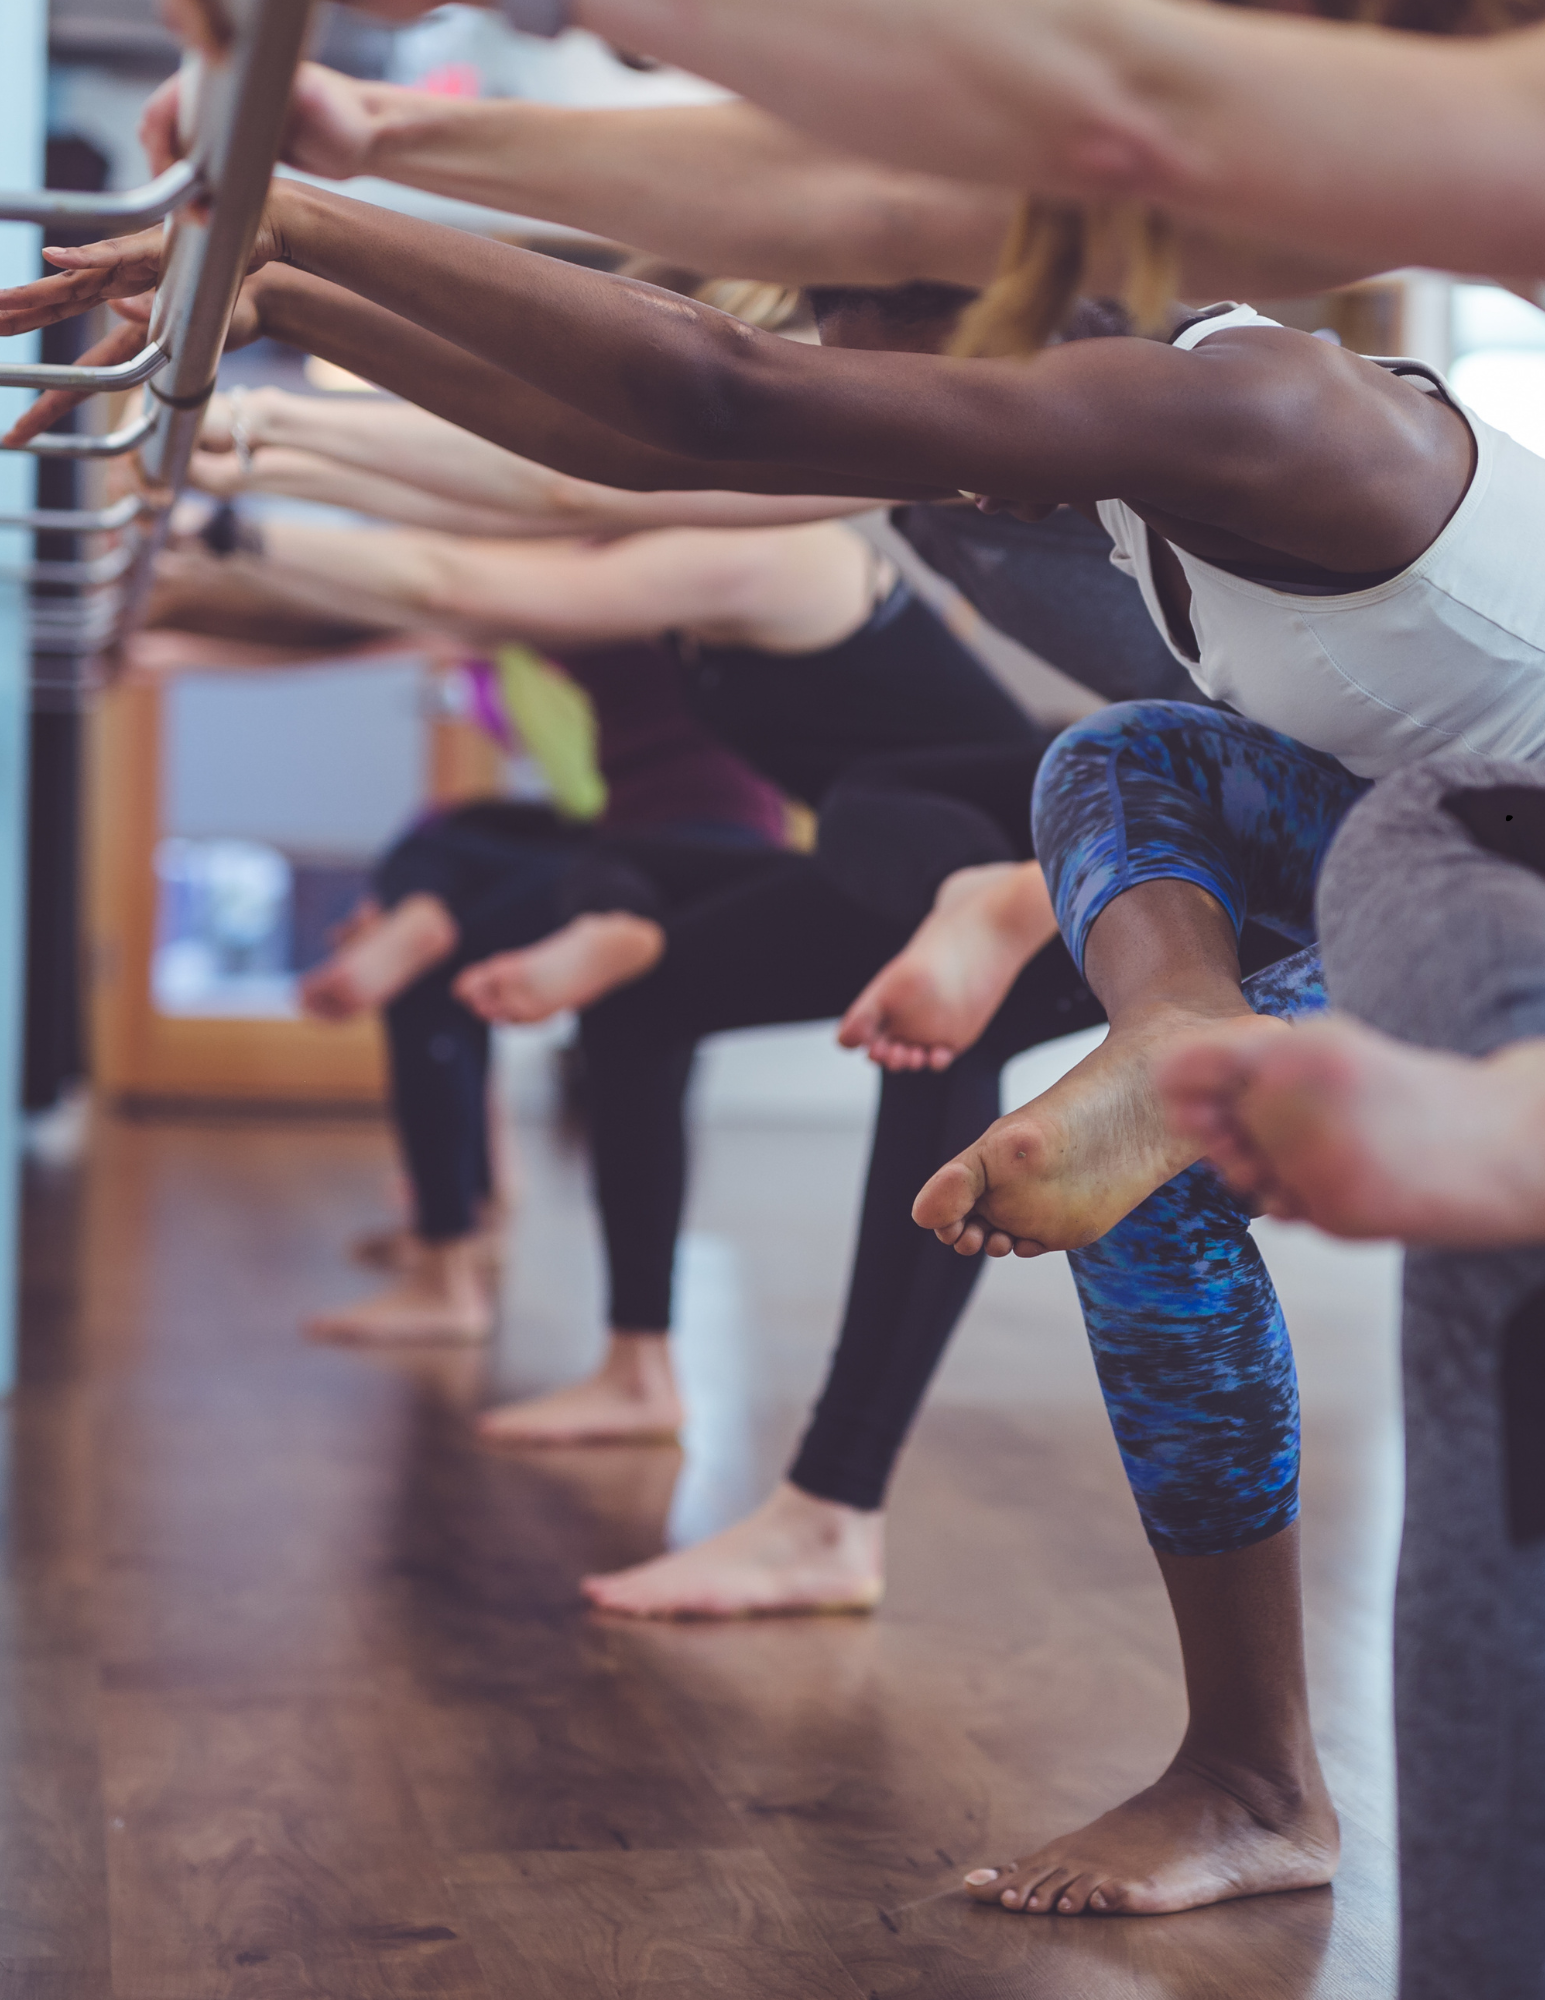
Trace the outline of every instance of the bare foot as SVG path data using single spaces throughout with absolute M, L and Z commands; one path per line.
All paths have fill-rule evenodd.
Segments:
M 465 970 L 453 985 L 456 998 L 489 1023 L 536 1023 L 566 1009 L 584 1009 L 616 987 L 643 976 L 658 960 L 665 948 L 665 935 L 659 924 L 624 911 L 580 916 L 534 946 L 497 955 Z
M 940 886 L 933 909 L 904 948 L 874 978 L 848 1010 L 837 1035 L 842 1046 L 866 1048 L 872 1060 L 891 1070 L 942 1069 L 979 1038 L 1028 960 L 1057 934 L 1057 923 L 1039 863 L 992 863 L 956 871 Z
M 320 1019 L 342 1020 L 386 1003 L 454 950 L 458 937 L 457 925 L 440 899 L 426 894 L 409 896 L 386 915 L 360 925 L 346 944 L 300 981 L 299 994 L 303 1010 Z
M 1005 1867 L 977 1869 L 964 1878 L 971 1898 L 1021 1913 L 1103 1913 L 1154 1914 L 1184 1910 L 1244 1896 L 1322 1886 L 1332 1880 L 1339 1855 L 1339 1829 L 1323 1782 L 1287 1792 L 1254 1773 L 1232 1771 L 1216 1777 L 1178 1757 L 1157 1783 L 1082 1828 Z
M 348 1345 L 376 1345 L 484 1341 L 492 1333 L 495 1313 L 486 1278 L 486 1266 L 477 1256 L 474 1237 L 447 1244 L 419 1244 L 410 1268 L 395 1283 L 349 1307 L 308 1319 L 303 1328 L 306 1337 L 317 1342 Z
M 1168 1050 L 1216 1023 L 1216 1019 L 1166 1007 L 1149 1009 L 1137 1023 L 1111 1031 L 1104 1042 L 1047 1092 L 991 1125 L 982 1139 L 936 1173 L 920 1192 L 913 1209 L 914 1219 L 962 1254 L 1033 1256 L 1087 1245 L 1102 1236 L 1152 1192 L 1201 1156 L 1202 1145 L 1170 1127 L 1154 1083 L 1155 1065 Z M 1264 1033 L 1286 1034 L 1286 1024 L 1250 1015 Z
M 1527 1040 L 1480 1060 L 1424 1050 L 1395 1041 L 1344 1016 L 1297 1023 L 1289 1035 L 1262 1035 L 1254 1022 L 1213 1030 L 1170 1052 L 1157 1070 L 1157 1084 L 1175 1127 L 1204 1149 L 1236 1189 L 1257 1200 L 1274 1216 L 1310 1221 L 1334 1234 L 1355 1239 L 1388 1237 L 1435 1247 L 1490 1248 L 1545 1241 L 1545 1150 L 1539 1138 L 1545 1102 L 1545 1041 Z
M 653 1333 L 615 1333 L 601 1368 L 585 1381 L 552 1393 L 487 1411 L 475 1421 L 478 1437 L 492 1444 L 530 1446 L 635 1442 L 676 1442 L 684 1416 L 669 1359 L 667 1335 Z
M 691 1549 L 668 1554 L 614 1574 L 584 1578 L 581 1588 L 591 1603 L 604 1610 L 641 1618 L 717 1618 L 796 1613 L 868 1611 L 877 1606 L 883 1591 L 883 1516 L 814 1497 L 785 1482 L 749 1517 Z

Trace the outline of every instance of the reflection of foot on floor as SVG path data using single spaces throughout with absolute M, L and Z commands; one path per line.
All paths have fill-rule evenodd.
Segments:
M 1295 1023 L 1288 1036 L 1262 1034 L 1255 1023 L 1212 1030 L 1173 1052 L 1159 1070 L 1158 1084 L 1177 1126 L 1208 1152 L 1234 1187 L 1276 1216 L 1310 1221 L 1337 1235 L 1459 1248 L 1502 1247 L 1545 1237 L 1545 1170 L 1537 1140 L 1545 1097 L 1545 1040 L 1521 1042 L 1481 1060 L 1411 1047 L 1344 1016 Z
M 816 1498 L 784 1482 L 750 1517 L 691 1549 L 668 1554 L 611 1575 L 585 1577 L 581 1587 L 597 1608 L 637 1617 L 726 1618 L 751 1615 L 872 1610 L 883 1594 L 883 1516 Z
M 993 863 L 956 871 L 940 888 L 933 909 L 904 948 L 879 973 L 848 1010 L 837 1035 L 843 1046 L 866 1048 L 872 1059 L 890 1070 L 941 1069 L 979 1038 L 1028 960 L 1057 934 L 1057 924 L 1039 864 Z
M 669 1361 L 667 1335 L 613 1334 L 604 1364 L 587 1380 L 547 1394 L 486 1410 L 476 1423 L 477 1436 L 489 1444 L 521 1446 L 658 1442 L 675 1443 L 685 1416 Z
M 497 955 L 467 969 L 454 983 L 456 997 L 489 1023 L 531 1024 L 568 1009 L 584 1009 L 616 987 L 643 976 L 658 960 L 664 949 L 664 933 L 658 923 L 624 912 L 580 916 L 534 946 Z
M 913 1218 L 962 1254 L 1029 1255 L 1078 1247 L 1097 1240 L 1162 1184 L 1200 1157 L 1198 1142 L 1171 1129 L 1154 1082 L 1155 1067 L 1165 1054 L 1212 1022 L 1167 1007 L 1147 1014 L 1141 1024 L 1116 1031 L 1045 1094 L 995 1122 L 978 1142 L 933 1175 L 914 1203 Z M 1287 1034 L 1286 1024 L 1258 1018 L 1263 1032 Z
M 495 1312 L 484 1264 L 478 1257 L 475 1237 L 447 1244 L 419 1244 L 408 1270 L 393 1284 L 352 1305 L 310 1318 L 303 1327 L 307 1338 L 319 1342 L 352 1345 L 384 1345 L 423 1342 L 478 1342 L 487 1339 L 494 1328 Z
M 1003 1866 L 974 1870 L 964 1878 L 971 1898 L 1024 1914 L 1156 1913 L 1178 1911 L 1244 1896 L 1322 1886 L 1333 1878 L 1339 1853 L 1338 1822 L 1316 1765 L 1300 1787 L 1244 1770 L 1209 1773 L 1178 1758 L 1157 1783 L 1076 1832 L 1049 1842 L 1030 1857 Z
M 433 896 L 418 894 L 407 897 L 387 914 L 361 926 L 350 940 L 300 981 L 299 996 L 304 1011 L 318 1018 L 341 1020 L 385 1004 L 453 951 L 458 937 L 457 926 L 443 904 Z

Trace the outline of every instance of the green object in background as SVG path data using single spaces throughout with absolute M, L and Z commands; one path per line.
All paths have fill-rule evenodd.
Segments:
M 595 820 L 604 811 L 609 793 L 597 759 L 598 727 L 591 699 L 571 678 L 529 648 L 511 645 L 501 648 L 493 657 L 506 716 L 547 779 L 554 807 L 563 816 L 580 821 Z

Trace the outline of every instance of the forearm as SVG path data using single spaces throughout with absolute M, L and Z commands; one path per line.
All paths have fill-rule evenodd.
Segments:
M 445 559 L 447 541 L 432 532 L 407 528 L 347 528 L 278 519 L 263 524 L 262 547 L 265 567 L 287 595 L 312 601 L 317 591 L 332 591 L 349 607 L 372 606 L 384 623 L 406 627 L 465 621 L 457 617 L 455 573 Z
M 1475 272 L 1541 270 L 1545 237 L 1545 29 L 1529 29 L 1477 44 L 1155 0 L 887 0 L 785 0 L 776 8 L 727 0 L 578 0 L 579 21 L 621 45 L 637 47 L 730 85 L 818 134 L 881 159 L 1078 198 L 1150 198 L 1214 227 L 1328 252 L 1369 270 L 1415 261 Z
M 244 468 L 233 452 L 197 451 L 190 467 L 190 485 L 224 500 L 250 495 L 281 497 L 345 509 L 408 526 L 432 529 L 444 533 L 487 537 L 556 535 L 572 531 L 550 517 L 522 517 L 447 500 L 434 493 L 303 450 L 264 445 L 254 451 Z
M 247 441 L 254 451 L 267 447 L 306 452 L 355 471 L 422 488 L 444 500 L 507 515 L 540 516 L 553 510 L 553 490 L 564 483 L 562 476 L 498 447 L 412 403 L 350 397 L 303 396 L 265 387 L 248 394 L 240 411 Z
M 669 355 L 676 411 L 663 408 L 648 344 L 618 328 L 606 288 L 666 303 L 667 312 L 710 318 L 752 336 L 722 315 L 546 259 L 306 191 L 305 203 L 361 216 L 360 238 L 351 250 L 336 227 L 322 256 L 309 244 L 304 254 L 342 274 L 337 284 L 273 266 L 261 273 L 256 296 L 263 331 L 357 372 L 483 438 L 578 478 L 638 491 L 726 489 L 750 493 L 927 498 L 938 489 L 919 480 L 886 481 L 781 459 L 771 444 L 765 459 L 738 459 L 651 441 L 651 436 L 703 432 L 702 384 L 695 384 L 679 350 Z M 651 334 L 668 341 L 674 328 L 651 302 L 646 325 Z M 342 289 L 352 281 L 365 293 L 386 293 L 393 310 Z M 564 310 L 548 314 L 545 294 L 554 287 L 564 293 Z M 584 312 L 594 287 L 603 287 L 595 316 Z M 618 429 L 619 415 L 645 436 Z
M 364 170 L 380 177 L 585 230 L 653 251 L 708 274 L 747 275 L 789 283 L 895 283 L 919 278 L 975 284 L 991 273 L 1013 201 L 1000 187 L 976 187 L 828 150 L 751 104 L 589 109 L 506 101 L 472 103 L 382 86 L 364 86 L 361 95 L 373 128 Z
M 320 528 L 278 520 L 264 528 L 264 552 L 278 576 L 296 581 L 301 589 L 333 590 L 351 608 L 371 606 L 396 627 L 453 632 L 476 643 L 508 638 L 555 649 L 651 638 L 667 628 L 688 627 L 725 592 L 721 577 L 735 575 L 735 552 L 729 548 L 705 561 L 678 537 L 651 537 L 649 548 L 620 543 L 605 550 L 573 543 L 538 548 L 502 540 L 479 540 L 404 529 Z
M 733 527 L 768 526 L 843 517 L 876 503 L 864 499 L 815 495 L 760 495 L 724 491 L 639 493 L 569 476 L 521 457 L 409 403 L 312 397 L 266 388 L 251 393 L 243 407 L 243 425 L 255 457 L 241 489 L 321 500 L 415 525 L 474 535 L 523 537 L 609 535 L 667 526 Z M 224 491 L 235 479 L 219 482 L 217 474 L 206 490 Z

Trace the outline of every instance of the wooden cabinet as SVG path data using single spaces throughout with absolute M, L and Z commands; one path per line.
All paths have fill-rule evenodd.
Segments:
M 94 1084 L 115 1101 L 172 1100 L 234 1104 L 377 1106 L 385 1100 L 385 1063 L 379 1023 L 371 1015 L 337 1025 L 282 1012 L 199 1011 L 197 1005 L 168 1009 L 157 1001 L 153 973 L 158 927 L 157 853 L 167 832 L 173 704 L 190 678 L 256 667 L 265 683 L 283 690 L 282 667 L 303 665 L 298 660 L 177 634 L 157 633 L 135 640 L 128 673 L 100 695 L 89 721 L 86 758 L 88 1015 Z M 497 792 L 501 774 L 496 746 L 435 697 L 455 659 L 449 649 L 414 642 L 385 645 L 313 665 L 411 663 L 421 680 L 413 803 L 445 802 Z M 296 740 L 296 759 L 313 746 Z

